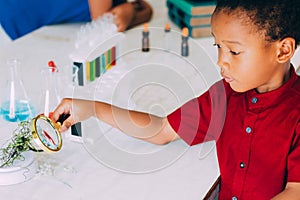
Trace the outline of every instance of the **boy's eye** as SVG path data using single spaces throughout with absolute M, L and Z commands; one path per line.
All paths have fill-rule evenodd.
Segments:
M 241 52 L 237 52 L 230 50 L 230 53 L 234 55 L 239 55 L 240 53 Z
M 229 52 L 233 55 L 238 55 L 242 52 L 238 52 L 234 51 L 228 49 L 228 53 Z M 219 49 L 223 47 L 219 44 L 216 43 L 212 45 L 215 46 Z
M 214 44 L 212 45 L 218 47 L 216 48 L 221 48 L 221 45 L 219 44 L 215 44 L 217 43 Z

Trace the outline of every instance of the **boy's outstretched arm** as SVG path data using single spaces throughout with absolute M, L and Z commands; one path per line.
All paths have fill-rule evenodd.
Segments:
M 70 117 L 65 120 L 62 126 L 61 131 L 65 131 L 72 125 L 76 123 L 84 120 L 92 116 L 94 116 L 107 123 L 114 127 L 119 129 L 128 135 L 137 138 L 156 144 L 165 144 L 170 142 L 178 138 L 178 136 L 169 124 L 167 119 L 144 113 L 136 111 L 132 111 L 114 106 L 106 103 L 94 101 L 75 99 L 63 99 L 55 110 L 53 114 L 53 120 L 57 121 L 60 115 L 65 114 L 70 114 Z

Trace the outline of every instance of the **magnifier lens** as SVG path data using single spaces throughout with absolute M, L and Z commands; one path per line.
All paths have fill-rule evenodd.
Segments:
M 32 126 L 32 135 L 35 145 L 36 143 L 37 148 L 34 149 L 39 149 L 45 151 L 51 152 L 55 152 L 61 149 L 62 143 L 62 139 L 60 134 L 57 128 L 57 124 L 47 117 L 42 115 L 40 115 L 33 119 L 31 126 Z
M 58 148 L 59 146 L 59 137 L 57 133 L 57 130 L 49 122 L 44 120 L 43 118 L 39 118 L 36 122 L 36 126 L 37 132 L 42 143 L 49 148 L 54 150 Z

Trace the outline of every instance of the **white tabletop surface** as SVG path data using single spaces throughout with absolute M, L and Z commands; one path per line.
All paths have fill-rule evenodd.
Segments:
M 219 171 L 216 153 L 215 142 L 210 142 L 190 147 L 180 140 L 164 146 L 153 145 L 127 136 L 95 119 L 92 118 L 83 123 L 83 143 L 74 142 L 68 137 L 68 133 L 64 134 L 63 147 L 58 153 L 53 154 L 39 153 L 35 154 L 38 165 L 38 171 L 33 178 L 23 183 L 7 186 L 0 186 L 0 198 L 12 200 L 59 199 L 82 199 L 86 200 L 101 199 L 113 200 L 126 199 L 154 199 L 158 200 L 173 199 L 202 199 L 219 176 Z M 134 34 L 140 34 L 140 29 L 134 29 L 125 33 L 127 39 L 125 43 L 130 45 L 121 49 L 123 63 L 110 70 L 98 81 L 83 88 L 66 86 L 63 91 L 65 95 L 106 101 L 121 106 L 153 113 L 160 115 L 166 115 L 181 105 L 185 101 L 202 93 L 214 82 L 220 78 L 216 64 L 217 56 L 212 37 L 194 39 L 190 39 L 191 53 L 188 59 L 180 59 L 176 51 L 169 53 L 160 50 L 152 51 L 148 54 L 142 54 L 133 50 L 140 47 L 140 36 Z M 21 62 L 20 73 L 23 79 L 26 90 L 34 105 L 38 105 L 41 90 L 39 86 L 43 79 L 40 75 L 41 69 L 47 66 L 48 60 L 54 60 L 63 71 L 71 72 L 69 55 L 74 49 L 74 41 L 77 32 L 82 24 L 64 24 L 44 27 L 13 42 L 6 45 L 0 49 L 0 71 L 5 69 L 7 59 L 18 58 Z M 173 31 L 180 31 L 168 18 L 164 1 L 152 0 L 148 2 L 154 7 L 154 15 L 149 24 L 150 30 L 164 27 L 165 23 L 170 23 Z M 0 120 L 1 128 L 0 138 L 2 143 L 8 139 L 16 124 Z M 2 71 L 0 82 L 1 94 L 5 84 L 6 76 Z M 158 37 L 154 36 L 158 40 L 152 40 L 152 46 L 161 44 Z M 178 45 L 173 41 L 174 48 Z M 153 30 L 150 34 L 155 35 Z

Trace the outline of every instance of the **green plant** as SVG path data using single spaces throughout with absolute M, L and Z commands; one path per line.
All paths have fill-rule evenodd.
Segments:
M 23 121 L 18 124 L 18 127 L 14 130 L 13 135 L 10 142 L 7 145 L 7 146 L 0 149 L 0 159 L 1 163 L 0 168 L 12 166 L 15 160 L 21 160 L 25 158 L 22 155 L 22 153 L 31 149 L 30 146 L 31 139 L 32 139 L 30 127 L 30 122 L 28 121 Z

